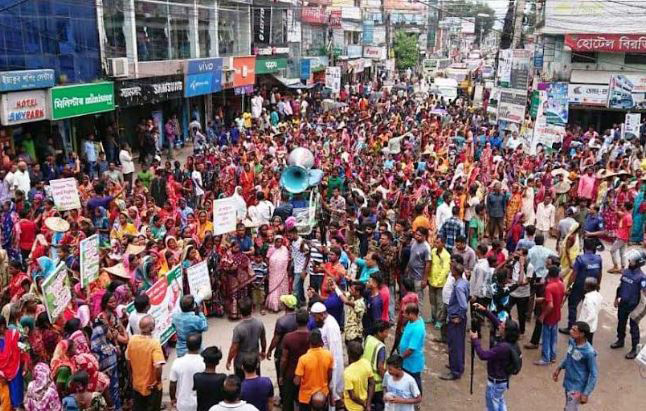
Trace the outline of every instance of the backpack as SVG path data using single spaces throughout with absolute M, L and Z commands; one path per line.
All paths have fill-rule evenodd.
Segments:
M 517 343 L 513 345 L 505 342 L 505 344 L 509 347 L 509 351 L 510 361 L 506 364 L 505 368 L 505 372 L 510 376 L 519 374 L 521 370 L 522 366 L 522 353 Z

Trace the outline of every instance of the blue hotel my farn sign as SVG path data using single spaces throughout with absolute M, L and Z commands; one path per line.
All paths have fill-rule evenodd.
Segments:
M 43 69 L 41 70 L 30 70 L 16 71 L 0 72 L 0 92 L 19 90 L 24 90 L 44 88 L 49 88 L 55 86 L 55 77 L 54 70 L 50 69 Z

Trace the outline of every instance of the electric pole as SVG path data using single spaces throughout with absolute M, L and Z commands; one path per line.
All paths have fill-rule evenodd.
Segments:
M 522 34 L 524 15 L 526 0 L 517 0 L 514 17 L 514 24 L 512 44 L 512 49 L 515 49 L 519 47 Z

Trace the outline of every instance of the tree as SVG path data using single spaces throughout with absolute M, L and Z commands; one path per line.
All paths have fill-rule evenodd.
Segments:
M 399 31 L 395 33 L 393 44 L 393 48 L 395 56 L 397 68 L 398 70 L 410 68 L 416 66 L 419 60 L 418 41 L 416 35 L 411 35 L 403 31 Z

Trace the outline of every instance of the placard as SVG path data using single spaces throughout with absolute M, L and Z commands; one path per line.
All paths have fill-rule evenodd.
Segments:
M 503 120 L 518 123 L 522 122 L 524 118 L 526 105 L 526 95 L 520 92 L 517 93 L 509 89 L 502 89 L 500 93 L 500 98 L 498 102 L 498 120 Z
M 61 313 L 66 309 L 72 298 L 69 280 L 66 266 L 64 262 L 60 262 L 52 274 L 45 278 L 42 284 L 45 306 L 51 323 L 54 324 Z
M 153 337 L 159 339 L 162 345 L 166 343 L 176 332 L 172 319 L 173 313 L 180 311 L 180 303 L 182 295 L 181 276 L 182 272 L 180 264 L 169 271 L 150 288 L 146 292 L 150 300 L 150 308 L 148 312 L 155 320 L 155 328 L 153 332 Z M 130 314 L 135 310 L 133 302 L 126 307 L 127 314 Z
M 548 87 L 546 96 L 547 100 L 546 106 L 544 108 L 544 113 L 546 117 L 547 124 L 554 125 L 563 126 L 567 124 L 568 120 L 569 101 L 568 100 L 568 83 L 562 82 L 558 82 L 554 83 L 550 83 Z
M 210 293 L 212 289 L 211 287 L 211 283 L 209 274 L 207 261 L 206 260 L 187 268 L 186 271 L 187 278 L 191 295 L 196 296 L 198 295 L 198 291 L 206 287 Z
M 79 245 L 80 259 L 80 275 L 81 287 L 84 288 L 98 278 L 100 266 L 99 243 L 99 234 L 95 234 L 85 239 L 80 241 Z
M 641 120 L 641 113 L 626 113 L 625 120 L 623 130 L 623 138 L 630 140 L 631 139 L 638 138 L 640 134 Z
M 220 235 L 235 231 L 237 221 L 235 201 L 232 196 L 227 198 L 215 200 L 213 204 L 214 215 L 214 219 L 213 223 L 214 227 L 213 235 Z
M 81 209 L 81 203 L 77 186 L 77 180 L 74 178 L 65 178 L 63 179 L 50 180 L 50 185 L 54 202 L 58 211 L 66 211 L 74 209 Z
M 330 89 L 337 94 L 340 90 L 341 84 L 341 67 L 327 67 L 325 77 L 325 86 Z

